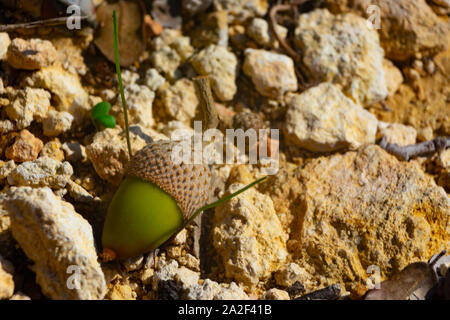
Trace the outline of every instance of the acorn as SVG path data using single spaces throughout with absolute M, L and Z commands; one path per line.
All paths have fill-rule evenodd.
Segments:
M 206 204 L 210 187 L 211 173 L 208 165 L 198 164 L 174 163 L 171 158 L 172 150 L 176 142 L 163 140 L 150 143 L 134 155 L 130 161 L 124 179 L 115 194 L 109 206 L 102 236 L 103 254 L 104 260 L 123 259 L 154 250 L 173 236 L 191 218 L 194 213 Z

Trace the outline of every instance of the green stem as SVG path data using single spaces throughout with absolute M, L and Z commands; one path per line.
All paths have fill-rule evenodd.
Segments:
M 218 200 L 210 204 L 204 206 L 197 210 L 182 226 L 179 231 L 180 231 L 188 225 L 202 212 L 211 208 L 213 208 L 233 198 L 252 187 L 261 182 L 267 178 L 267 176 L 266 176 L 259 179 L 258 179 L 237 191 Z
M 131 145 L 129 133 L 128 116 L 127 110 L 128 110 L 125 98 L 122 80 L 119 59 L 118 40 L 117 21 L 116 12 L 114 9 L 113 13 L 114 35 L 114 40 L 115 60 L 116 70 L 118 79 L 119 87 L 122 103 L 124 115 L 126 134 L 127 145 L 130 158 L 131 160 L 132 154 Z

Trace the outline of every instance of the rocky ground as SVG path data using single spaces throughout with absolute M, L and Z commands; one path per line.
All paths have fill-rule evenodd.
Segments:
M 121 49 L 125 95 L 128 101 L 132 150 L 137 151 L 151 140 L 168 139 L 177 128 L 193 129 L 193 121 L 202 118 L 199 100 L 192 77 L 209 74 L 222 129 L 256 125 L 280 129 L 280 169 L 261 184 L 203 215 L 200 239 L 191 225 L 162 247 L 158 255 L 146 254 L 124 261 L 102 262 L 100 238 L 108 204 L 121 181 L 128 162 L 123 115 L 112 56 L 112 30 L 97 30 L 84 24 L 84 29 L 68 31 L 64 26 L 17 29 L 0 33 L 0 286 L 0 299 L 292 299 L 338 283 L 341 297 L 362 298 L 367 291 L 368 267 L 376 265 L 383 281 L 388 279 L 413 262 L 424 261 L 443 250 L 450 250 L 450 149 L 404 162 L 377 145 L 382 137 L 401 146 L 433 139 L 438 136 L 450 136 L 450 2 L 442 0 L 341 0 L 309 1 L 296 12 L 278 13 L 276 31 L 301 57 L 291 56 L 271 32 L 269 10 L 277 1 L 259 0 L 186 0 L 180 16 L 146 16 L 143 38 Z M 232 192 L 262 175 L 260 165 L 223 165 L 213 167 L 220 186 L 213 198 Z M 0 24 L 39 20 L 39 0 L 23 5 L 0 12 Z M 97 130 L 89 119 L 92 107 L 100 101 L 110 101 L 117 127 Z M 366 8 L 370 4 L 380 8 L 380 30 L 368 29 Z M 125 29 L 137 30 L 135 19 L 121 19 Z M 100 13 L 106 1 L 94 1 Z M 73 286 L 76 273 L 80 272 L 79 286 Z M 440 273 L 443 277 L 449 265 L 442 264 Z

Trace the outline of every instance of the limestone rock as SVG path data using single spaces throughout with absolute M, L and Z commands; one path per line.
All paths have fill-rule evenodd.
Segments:
M 391 96 L 395 93 L 403 82 L 403 76 L 401 72 L 390 60 L 384 59 L 383 62 L 383 69 L 384 67 L 386 86 L 388 91 L 388 95 Z
M 11 42 L 9 35 L 5 32 L 0 32 L 0 60 L 4 60 L 6 57 L 7 51 L 9 46 Z
M 109 128 L 97 133 L 93 138 L 93 142 L 86 147 L 86 153 L 88 158 L 92 163 L 97 174 L 103 179 L 115 185 L 119 185 L 122 179 L 124 172 L 129 160 L 129 157 L 125 137 L 125 133 L 119 126 L 113 129 Z M 166 137 L 150 129 L 141 128 L 140 126 L 130 126 L 130 137 L 133 154 L 154 139 L 156 140 L 165 139 Z
M 216 10 L 225 10 L 229 13 L 231 20 L 230 22 L 234 22 L 237 21 L 242 22 L 249 18 L 257 16 L 260 17 L 265 15 L 268 9 L 268 0 L 214 0 L 214 6 Z
M 87 157 L 86 152 L 86 148 L 78 142 L 65 142 L 62 146 L 63 152 L 64 150 L 65 157 L 69 162 L 74 163 L 81 161 L 82 162 L 86 161 Z
M 158 90 L 159 88 L 163 86 L 166 81 L 164 77 L 160 75 L 156 69 L 152 68 L 151 68 L 147 70 L 146 70 L 144 83 L 150 90 L 154 92 Z
M 210 45 L 192 57 L 191 63 L 197 73 L 201 75 L 209 75 L 211 78 L 211 82 L 212 90 L 219 100 L 224 101 L 228 101 L 232 99 L 237 90 L 235 81 L 236 77 L 237 59 L 235 55 L 224 47 L 215 45 Z
M 5 153 L 6 158 L 13 160 L 16 162 L 22 162 L 35 160 L 43 147 L 43 142 L 27 130 L 24 129 L 18 133 L 13 133 L 14 139 L 13 144 L 6 148 Z
M 106 286 L 104 276 L 97 259 L 91 225 L 75 212 L 73 206 L 55 196 L 49 188 L 12 187 L 8 192 L 8 197 L 6 201 L 6 208 L 11 218 L 11 224 L 13 235 L 29 258 L 34 261 L 33 270 L 36 274 L 36 281 L 41 287 L 44 294 L 48 297 L 54 299 L 102 299 L 106 290 Z
M 124 88 L 126 101 L 127 103 L 129 119 L 129 123 L 135 124 L 140 126 L 149 128 L 153 126 L 154 122 L 152 112 L 152 106 L 155 95 L 147 86 L 140 85 L 134 84 L 130 84 Z M 117 99 L 122 109 L 120 96 L 118 95 Z M 123 112 L 120 113 L 123 115 Z
M 300 94 L 293 95 L 288 104 L 288 109 L 286 115 L 286 125 L 285 130 L 287 139 L 295 145 L 316 152 L 327 152 L 350 148 L 351 149 L 356 149 L 364 144 L 375 143 L 377 128 L 377 121 L 376 117 L 355 103 L 349 98 L 344 95 L 337 86 L 329 83 L 323 83 L 315 87 L 309 89 Z
M 275 276 L 275 280 L 277 284 L 281 286 L 286 288 L 292 286 L 295 282 L 299 281 L 302 285 L 306 285 L 310 280 L 311 276 L 306 270 L 295 263 L 289 263 L 281 269 L 276 272 Z
M 242 288 L 240 287 L 234 282 L 228 283 L 230 284 L 222 283 L 220 284 L 216 282 L 209 279 L 205 279 L 201 285 L 196 285 L 188 288 L 185 298 L 189 300 L 248 300 L 249 298 Z
M 397 123 L 387 123 L 379 121 L 378 126 L 379 133 L 381 137 L 386 137 L 389 143 L 394 143 L 400 146 L 404 146 L 417 143 L 416 142 L 417 133 L 416 128 Z
M 14 161 L 12 160 L 9 161 L 0 163 L 0 181 L 6 179 L 10 172 L 14 170 L 16 167 L 16 165 Z
M 286 291 L 274 288 L 272 288 L 264 293 L 262 299 L 267 300 L 290 300 L 289 294 Z
M 178 68 L 181 62 L 181 58 L 175 49 L 168 46 L 164 47 L 151 53 L 151 60 L 152 64 L 157 71 L 163 74 L 170 79 L 174 79 L 177 77 L 175 72 Z
M 294 91 L 298 90 L 297 79 L 295 72 L 293 60 L 289 57 L 285 55 L 263 50 L 247 49 L 245 52 L 245 60 L 243 66 L 244 73 L 251 77 L 257 91 L 263 95 L 272 98 L 280 98 L 286 91 Z
M 13 278 L 14 268 L 12 264 L 12 263 L 0 256 L 0 300 L 9 298 L 13 295 L 14 291 L 14 283 Z
M 167 114 L 179 121 L 191 123 L 189 122 L 194 118 L 199 102 L 194 83 L 188 79 L 184 78 L 179 80 L 173 85 L 165 89 L 161 89 L 161 100 Z
M 8 184 L 16 186 L 23 186 L 42 187 L 46 186 L 55 189 L 64 188 L 73 173 L 72 167 L 67 161 L 61 162 L 45 156 L 37 159 L 37 160 L 25 162 L 19 165 L 13 170 L 12 170 L 8 176 Z
M 341 86 L 344 92 L 356 102 L 362 105 L 369 105 L 384 99 L 387 95 L 387 91 L 384 71 L 382 66 L 384 53 L 380 45 L 378 35 L 375 30 L 367 28 L 366 20 L 353 14 L 332 15 L 325 9 L 317 9 L 312 12 L 300 15 L 295 32 L 295 46 L 302 52 L 303 62 L 313 79 L 320 81 L 330 81 Z
M 324 275 L 315 277 L 318 286 L 322 287 L 336 283 L 341 283 L 350 291 L 357 290 L 358 285 L 364 287 L 368 276 L 367 268 L 372 265 L 380 267 L 381 282 L 414 261 L 426 261 L 435 253 L 449 247 L 450 243 L 450 199 L 443 189 L 437 186 L 432 177 L 425 174 L 417 164 L 397 160 L 375 144 L 358 150 L 313 160 L 297 172 L 304 191 L 297 199 L 301 204 L 294 212 L 296 218 L 295 229 L 291 234 L 289 249 L 297 263 L 312 275 Z
M 61 112 L 53 110 L 49 110 L 47 117 L 43 120 L 43 131 L 44 135 L 51 137 L 57 136 L 67 131 L 71 128 L 74 117 L 70 113 L 63 111 Z
M 265 47 L 270 47 L 276 49 L 279 47 L 278 41 L 275 37 L 270 30 L 269 23 L 265 19 L 261 18 L 255 18 L 251 20 L 251 21 L 246 30 L 247 35 L 255 41 L 259 45 Z M 288 31 L 285 27 L 280 25 L 276 25 L 275 27 L 277 31 L 281 38 L 287 38 Z
M 33 120 L 42 120 L 46 115 L 50 106 L 50 101 L 51 95 L 47 90 L 26 87 L 28 88 L 17 90 L 14 96 L 10 98 L 11 103 L 5 108 L 6 113 L 10 119 L 16 122 L 17 128 L 22 129 L 28 127 Z
M 369 5 L 377 5 L 380 11 L 380 27 L 379 32 L 382 45 L 388 58 L 394 60 L 405 60 L 414 56 L 416 52 L 421 52 L 425 54 L 432 54 L 443 50 L 448 44 L 448 36 L 449 28 L 447 22 L 440 20 L 424 0 L 408 1 L 410 0 L 351 0 L 339 1 L 327 0 L 330 8 L 333 12 L 345 12 L 349 10 L 353 11 L 362 16 L 366 16 L 366 11 Z
M 19 38 L 14 38 L 8 48 L 7 55 L 7 61 L 13 68 L 19 69 L 34 70 L 49 66 L 56 58 L 56 50 L 50 41 L 38 39 L 32 39 L 26 40 Z
M 249 189 L 244 193 L 221 205 L 216 208 L 212 223 L 212 237 L 213 245 L 224 268 L 226 278 L 234 280 L 248 287 L 253 287 L 261 280 L 267 279 L 270 275 L 282 265 L 287 257 L 287 253 L 285 243 L 288 237 L 282 228 L 270 198 L 253 189 Z M 229 187 L 228 192 L 235 192 L 244 185 L 234 184 Z

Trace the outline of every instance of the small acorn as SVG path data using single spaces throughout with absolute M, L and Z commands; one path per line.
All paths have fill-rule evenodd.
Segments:
M 211 173 L 208 165 L 196 164 L 174 163 L 171 158 L 172 150 L 176 142 L 163 140 L 150 143 L 136 153 L 130 161 L 125 177 L 110 204 L 104 226 L 102 238 L 105 260 L 117 258 L 121 259 L 131 257 L 157 248 L 171 237 L 195 212 L 206 204 L 211 178 Z

